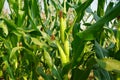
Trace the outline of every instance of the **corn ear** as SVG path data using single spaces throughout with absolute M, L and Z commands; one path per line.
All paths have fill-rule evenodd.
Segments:
M 60 11 L 60 37 L 63 43 L 65 39 L 65 34 L 66 24 L 66 20 L 67 19 L 63 18 L 63 13 L 64 12 Z
M 64 42 L 64 49 L 66 56 L 66 57 L 69 62 L 69 42 L 67 38 Z
M 66 58 L 66 56 L 63 49 L 62 48 L 59 43 L 60 42 L 57 42 L 57 46 L 59 50 L 61 61 L 63 65 L 67 63 L 68 62 Z

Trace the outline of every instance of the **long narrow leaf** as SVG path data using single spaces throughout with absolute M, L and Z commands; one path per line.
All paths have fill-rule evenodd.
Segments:
M 5 0 L 0 0 L 0 15 L 2 10 L 3 9 L 4 3 Z
M 88 40 L 94 40 L 96 37 L 98 32 L 101 31 L 101 30 L 106 22 L 108 22 L 113 19 L 120 15 L 120 1 L 116 6 L 109 11 L 106 15 L 94 24 L 86 30 L 82 32 L 78 33 L 78 34 L 81 39 Z
M 98 6 L 97 13 L 99 17 L 103 16 L 104 14 L 104 10 L 105 0 L 98 0 Z
M 76 23 L 77 22 L 81 22 L 79 21 L 83 18 L 85 9 L 91 4 L 93 0 L 89 0 L 79 6 L 76 10 L 77 14 L 78 14 L 77 17 Z
M 3 60 L 5 64 L 7 67 L 7 71 L 9 74 L 11 79 L 14 80 L 15 80 L 15 78 L 13 74 L 14 74 L 12 71 L 11 67 L 10 66 L 6 57 L 7 56 L 2 55 Z

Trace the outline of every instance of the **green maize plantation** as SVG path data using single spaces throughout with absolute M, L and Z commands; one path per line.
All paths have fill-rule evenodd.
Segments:
M 109 4 L 107 0 L 95 0 L 98 2 L 96 11 L 92 11 L 91 5 L 94 0 L 0 0 L 0 80 L 120 80 L 120 0 L 110 0 Z M 7 1 L 9 10 L 4 10 L 4 5 Z

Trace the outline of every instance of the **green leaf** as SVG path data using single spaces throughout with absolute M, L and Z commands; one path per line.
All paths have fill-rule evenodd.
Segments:
M 6 48 L 8 53 L 10 53 L 12 49 L 12 45 L 10 41 L 5 39 L 4 39 L 3 43 L 4 42 L 5 49 Z
M 56 1 L 52 0 L 51 1 L 51 2 L 55 8 L 57 12 L 58 11 L 62 9 L 62 8 L 60 4 L 56 3 Z
M 31 37 L 32 42 L 37 45 L 42 46 L 42 44 L 37 38 Z
M 15 80 L 14 74 L 11 67 L 10 68 L 10 64 L 9 64 L 7 59 L 6 56 L 2 55 L 3 60 L 7 68 L 7 70 L 6 70 L 10 76 L 10 79 Z
M 116 51 L 120 50 L 120 21 L 119 20 L 117 24 L 117 28 L 116 41 Z
M 83 25 L 87 26 L 91 26 L 91 24 L 89 23 L 84 23 Z
M 32 50 L 30 50 L 27 48 L 23 47 L 24 51 L 23 49 L 25 57 L 26 58 L 30 61 L 35 63 L 36 66 L 37 60 L 36 62 L 37 58 L 35 54 L 34 54 Z
M 100 68 L 94 69 L 94 74 L 97 80 L 111 80 L 111 76 L 108 71 L 105 70 L 99 67 Z
M 84 31 L 80 32 L 79 34 L 78 32 L 78 36 L 82 39 L 87 40 L 94 40 L 99 32 L 101 31 L 105 23 L 106 23 L 120 15 L 120 1 L 117 5 L 116 3 L 116 6 L 109 11 L 106 15 L 94 24 Z M 109 16 L 110 15 L 112 16 Z
M 89 7 L 87 9 L 86 7 L 86 12 L 91 13 L 93 13 L 92 9 Z
M 74 38 L 76 39 L 77 35 L 76 37 L 76 33 L 78 33 L 80 29 L 80 23 L 76 23 L 73 28 L 72 32 L 73 38 Z
M 3 21 L 1 21 L 0 24 L 0 28 L 4 29 L 3 30 L 3 31 L 5 38 L 8 34 L 8 29 L 6 25 L 5 25 Z
M 16 47 L 18 42 L 19 42 L 22 35 L 16 31 L 14 31 L 10 33 L 8 37 L 9 38 L 9 42 L 11 42 L 12 46 L 12 47 Z
M 87 9 L 92 2 L 94 0 L 87 0 L 85 3 L 81 4 L 78 5 L 75 9 L 77 14 L 74 19 L 73 23 L 69 29 L 68 32 L 69 35 L 75 25 L 77 24 L 75 23 L 79 23 L 82 19 L 84 15 L 85 10 Z
M 42 24 L 41 19 L 39 12 L 40 12 L 38 4 L 38 0 L 34 0 L 26 1 L 24 0 L 24 5 L 25 3 L 24 7 L 26 16 L 28 16 L 28 20 L 30 23 L 31 28 L 34 29 L 38 30 L 37 27 L 39 20 Z
M 44 9 L 46 17 L 48 17 L 48 9 L 47 0 L 42 1 L 44 2 Z
M 94 13 L 92 13 L 94 17 L 95 21 L 98 21 L 100 18 L 95 11 Z
M 48 52 L 44 49 L 44 54 L 45 62 L 48 64 L 49 68 L 52 68 L 53 65 L 52 60 Z
M 0 0 L 0 14 L 1 14 L 4 4 L 5 0 Z
M 105 0 L 98 0 L 98 4 L 97 15 L 100 17 L 104 15 L 104 10 Z
M 0 71 L 0 77 L 4 76 L 3 75 L 3 73 L 1 69 Z
M 30 11 L 32 16 L 32 20 L 33 19 L 40 15 L 39 12 L 38 0 L 31 0 L 31 4 L 33 4 L 28 6 L 31 6 L 31 10 Z
M 62 64 L 64 65 L 69 61 L 67 61 L 65 53 L 59 42 L 57 40 L 56 44 L 58 48 L 59 51 Z
M 88 0 L 80 0 L 82 4 L 83 3 L 87 1 Z
M 97 80 L 102 80 L 101 77 L 101 75 L 99 71 L 98 70 L 94 70 L 94 74 Z
M 79 61 L 81 60 L 83 55 L 82 52 L 84 49 L 84 47 L 86 43 L 87 42 L 82 40 L 79 38 L 80 37 L 75 34 L 78 33 L 80 28 L 80 24 L 76 23 L 73 28 L 72 34 L 74 39 L 72 42 L 73 58 L 73 64 L 71 65 L 75 66 L 73 65 L 78 65 Z
M 56 76 L 55 77 L 59 80 L 63 80 L 62 79 L 60 75 L 60 73 L 56 67 L 55 65 L 52 69 L 52 74 Z
M 6 18 L 2 18 L 3 21 L 4 19 L 4 22 L 7 26 L 9 31 L 10 30 L 16 30 L 17 26 L 14 22 L 14 21 Z
M 112 7 L 113 8 L 114 3 L 112 2 L 111 1 L 108 5 L 106 10 L 105 13 L 106 15 L 109 11 L 109 9 L 110 11 Z
M 19 27 L 23 26 L 23 25 L 25 21 L 25 16 L 26 18 L 25 13 L 25 11 L 19 10 L 19 13 L 17 17 L 18 17 L 17 24 Z
M 111 54 L 113 55 L 115 59 L 120 60 L 120 59 L 119 55 L 120 56 L 119 52 L 120 54 L 120 50 L 118 51 L 114 54 L 115 55 Z
M 101 80 L 105 80 L 106 79 L 111 80 L 111 77 L 108 71 L 101 69 L 100 70 L 101 75 L 102 73 Z
M 106 70 L 109 71 L 113 71 L 120 72 L 120 61 L 116 60 L 117 59 L 104 58 L 103 59 L 97 60 L 97 61 L 100 66 L 101 67 Z
M 78 38 L 80 37 L 76 37 L 74 41 L 72 43 L 73 54 L 73 58 L 72 67 L 74 66 L 78 66 L 79 63 L 82 58 L 82 57 L 84 53 L 83 52 L 86 42 L 87 41 L 84 41 L 80 39 Z
M 21 49 L 23 48 L 21 47 L 14 47 L 11 52 L 10 55 L 10 59 L 9 57 L 10 60 L 14 58 L 15 57 L 17 57 L 16 52 L 20 50 Z
M 82 53 L 84 49 L 86 42 L 86 41 L 81 40 L 78 35 L 75 34 L 78 33 L 80 28 L 79 26 L 81 25 L 76 23 L 73 28 L 73 32 L 72 30 L 73 33 L 72 33 L 74 40 L 72 42 L 73 58 L 73 63 L 72 61 L 74 67 L 76 64 L 76 67 L 81 59 L 82 59 L 83 53 Z
M 103 53 L 102 47 L 98 44 L 99 43 L 95 41 L 95 48 L 96 56 L 99 58 L 104 58 L 105 56 L 104 51 Z
M 71 67 L 71 63 L 69 63 L 65 65 L 62 70 L 62 75 L 64 75 L 68 74 L 68 73 L 72 66 Z
M 10 13 L 14 12 L 17 16 L 18 14 L 19 7 L 17 6 L 19 6 L 18 1 L 12 0 L 7 0 L 7 1 L 9 5 L 9 8 L 13 11 Z M 13 18 L 13 13 L 12 16 Z
M 71 80 L 80 80 L 80 76 L 81 78 L 80 74 L 81 76 L 84 71 L 77 68 L 76 68 L 72 70 L 72 75 Z
M 51 80 L 49 78 L 44 72 L 42 67 L 38 67 L 37 70 L 38 73 L 46 80 Z
M 72 80 L 87 80 L 90 73 L 93 67 L 96 63 L 95 59 L 92 57 L 91 58 L 90 57 L 86 63 L 86 67 L 88 67 L 83 70 L 79 70 L 81 69 L 76 68 L 72 70 Z
M 79 21 L 83 18 L 85 9 L 91 4 L 93 0 L 87 0 L 87 1 L 80 5 L 78 5 L 77 9 L 76 7 L 77 17 L 76 22 L 81 22 Z

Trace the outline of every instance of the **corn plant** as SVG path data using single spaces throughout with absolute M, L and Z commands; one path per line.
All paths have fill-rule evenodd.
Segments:
M 1 5 L 0 6 L 0 79 L 11 80 L 119 80 L 120 78 L 120 1 L 112 2 L 112 1 L 108 4 L 105 10 L 105 5 L 108 0 L 98 0 L 97 10 L 94 13 L 90 7 L 93 1 L 93 0 L 0 0 Z M 3 8 L 5 1 L 7 1 L 10 12 L 5 12 Z

